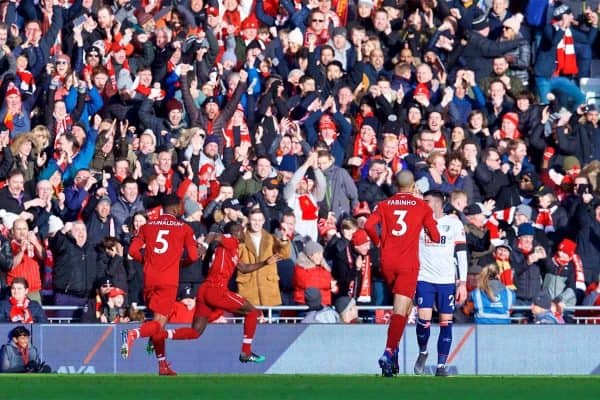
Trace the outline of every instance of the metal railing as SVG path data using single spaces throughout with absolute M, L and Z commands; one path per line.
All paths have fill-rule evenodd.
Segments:
M 287 313 L 300 312 L 309 310 L 307 306 L 256 306 L 260 310 L 264 312 L 260 322 L 269 324 L 292 323 L 299 323 L 303 318 L 303 316 L 293 315 L 284 315 Z M 67 323 L 78 322 L 71 316 L 54 315 L 55 313 L 62 314 L 61 312 L 70 312 L 82 311 L 85 307 L 77 306 L 57 306 L 49 305 L 43 307 L 47 315 L 50 323 Z M 565 307 L 565 311 L 570 313 L 580 311 L 599 311 L 599 316 L 583 316 L 573 315 L 572 318 L 576 324 L 600 324 L 600 306 L 573 306 L 571 307 Z M 391 311 L 393 306 L 358 306 L 358 311 L 370 311 L 375 312 L 378 310 Z M 514 306 L 511 310 L 527 312 L 531 309 L 529 306 Z M 241 322 L 244 318 L 232 316 L 234 317 L 225 317 L 226 322 Z M 512 321 L 521 322 L 527 320 L 528 315 L 511 317 Z M 363 322 L 375 322 L 372 316 L 363 317 Z M 146 306 L 139 306 L 138 309 L 142 310 L 146 310 Z

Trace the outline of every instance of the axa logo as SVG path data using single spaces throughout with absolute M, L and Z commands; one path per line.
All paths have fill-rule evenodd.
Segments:
M 96 374 L 95 368 L 93 365 L 89 365 L 75 366 L 70 365 L 68 366 L 61 366 L 57 369 L 57 373 L 60 374 Z

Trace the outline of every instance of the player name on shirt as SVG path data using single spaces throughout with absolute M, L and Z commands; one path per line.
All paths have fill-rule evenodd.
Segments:
M 390 199 L 386 201 L 389 206 L 416 206 L 417 204 L 418 203 L 414 200 L 406 199 Z
M 151 221 L 147 222 L 148 225 L 155 226 L 183 226 L 184 224 L 183 222 L 176 220 L 169 221 L 165 220 L 154 220 L 156 221 Z

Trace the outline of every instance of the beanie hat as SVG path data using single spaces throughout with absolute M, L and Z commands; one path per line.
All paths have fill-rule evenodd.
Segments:
M 546 310 L 550 310 L 551 308 L 552 300 L 550 296 L 547 291 L 543 290 L 534 298 L 533 303 L 533 304 L 542 308 Z
M 577 247 L 576 243 L 569 239 L 563 239 L 560 243 L 557 250 L 565 253 L 570 257 L 568 258 L 572 258 L 576 251 L 576 247 Z
M 364 119 L 362 126 L 368 126 L 372 128 L 375 133 L 377 133 L 378 129 L 378 124 L 379 126 L 378 120 L 374 117 L 368 117 Z
M 371 212 L 370 209 L 368 202 L 364 201 L 360 201 L 357 205 L 353 210 L 353 216 L 356 218 L 363 216 L 369 216 Z
M 580 168 L 580 163 L 578 159 L 574 156 L 568 156 L 564 158 L 562 165 L 564 171 L 567 172 L 575 167 Z
M 305 289 L 304 294 L 305 303 L 309 308 L 309 310 L 317 310 L 321 309 L 322 305 L 322 296 L 320 290 L 314 287 L 310 287 Z
M 513 112 L 509 112 L 505 114 L 504 114 L 502 118 L 502 120 L 506 120 L 505 119 L 510 121 L 517 127 L 518 127 L 519 121 L 519 115 Z
M 532 224 L 530 223 L 524 223 L 518 226 L 518 236 L 522 236 L 529 235 L 533 236 L 535 234 L 535 230 Z
M 241 22 L 241 30 L 250 29 L 258 29 L 259 25 L 258 21 L 254 15 L 250 15 Z
M 553 13 L 553 18 L 557 20 L 561 18 L 564 14 L 568 14 L 572 13 L 571 8 L 567 5 L 560 2 L 556 2 L 558 3 L 555 3 L 555 7 Z
M 362 229 L 357 229 L 359 230 L 355 231 L 352 237 L 351 242 L 353 246 L 360 246 L 364 244 L 369 243 L 370 240 L 368 235 L 366 231 Z
M 165 107 L 167 114 L 172 111 L 174 110 L 178 110 L 183 112 L 183 107 L 182 103 L 178 100 L 174 98 L 171 98 L 166 102 Z
M 353 298 L 347 296 L 343 296 L 338 298 L 335 302 L 335 308 L 338 313 L 341 314 L 347 310 L 352 304 L 356 304 Z
M 508 18 L 503 22 L 503 26 L 509 27 L 510 28 L 516 33 L 518 33 L 520 29 L 522 21 L 523 21 L 523 15 L 519 13 L 518 13 Z
M 221 61 L 223 64 L 227 61 L 229 61 L 236 65 L 237 61 L 237 58 L 233 49 L 228 49 L 223 53 Z
M 522 204 L 518 206 L 517 205 L 515 212 L 515 214 L 520 214 L 524 215 L 530 220 L 531 220 L 532 214 L 532 208 L 528 205 Z
M 10 82 L 7 88 L 7 90 L 5 96 L 6 97 L 10 96 L 11 95 L 16 95 L 20 97 L 21 95 L 20 91 L 19 90 L 16 85 L 12 82 Z
M 490 26 L 488 21 L 487 14 L 483 13 L 482 12 L 479 16 L 475 16 L 472 22 L 471 28 L 475 31 L 480 31 Z
M 294 43 L 298 45 L 303 45 L 304 41 L 303 35 L 299 28 L 296 28 L 290 32 L 288 36 L 288 40 L 290 43 Z
M 216 143 L 218 146 L 220 143 L 220 141 L 218 136 L 213 134 L 211 135 L 207 135 L 204 142 L 204 146 L 205 146 L 211 143 Z
M 312 240 L 310 240 L 304 245 L 303 250 L 303 252 L 309 257 L 316 253 L 323 252 L 323 247 L 318 243 Z
M 388 115 L 387 120 L 383 125 L 381 131 L 381 133 L 386 134 L 391 134 L 398 135 L 402 132 L 402 128 L 397 116 L 395 114 L 392 114 Z

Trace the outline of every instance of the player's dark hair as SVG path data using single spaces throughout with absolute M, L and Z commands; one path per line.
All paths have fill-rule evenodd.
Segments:
M 440 200 L 443 203 L 445 199 L 445 197 L 444 193 L 439 190 L 429 190 L 423 194 L 423 197 L 431 196 L 436 198 Z
M 169 195 L 164 196 L 162 204 L 164 209 L 169 208 L 179 208 L 181 201 L 181 200 L 177 195 L 173 194 L 169 194 Z
M 227 234 L 232 234 L 233 232 L 236 228 L 237 227 L 238 229 L 241 228 L 240 224 L 234 221 L 229 221 L 231 222 L 226 223 L 223 229 L 224 233 Z

